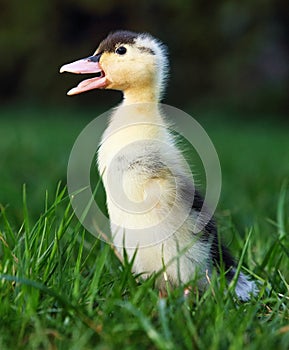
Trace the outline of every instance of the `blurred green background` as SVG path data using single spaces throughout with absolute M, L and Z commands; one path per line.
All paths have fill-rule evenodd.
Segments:
M 0 38 L 1 56 L 0 75 L 2 83 L 0 87 L 2 104 L 21 103 L 60 105 L 75 104 L 84 106 L 102 104 L 104 98 L 109 98 L 107 93 L 90 92 L 83 96 L 68 100 L 64 94 L 70 84 L 75 84 L 75 77 L 65 77 L 58 75 L 58 68 L 65 62 L 91 54 L 103 38 L 112 30 L 121 29 L 149 32 L 167 44 L 169 48 L 171 67 L 171 77 L 166 101 L 174 105 L 191 107 L 202 102 L 207 105 L 209 99 L 214 99 L 214 103 L 233 104 L 242 110 L 249 109 L 253 111 L 266 112 L 270 111 L 285 113 L 289 107 L 287 98 L 289 66 L 289 9 L 288 2 L 279 0 L 223 1 L 214 2 L 201 0 L 142 0 L 137 2 L 128 0 L 45 0 L 9 1 L 1 1 L 0 23 L 1 33 Z
M 168 87 L 164 102 L 182 109 L 194 116 L 205 127 L 216 146 L 221 162 L 223 173 L 223 187 L 220 212 L 230 209 L 242 222 L 251 223 L 252 211 L 263 216 L 274 217 L 275 205 L 281 185 L 288 178 L 289 170 L 288 112 L 289 40 L 289 2 L 279 0 L 223 1 L 218 2 L 181 0 L 138 1 L 118 0 L 45 0 L 9 1 L 1 1 L 0 29 L 1 64 L 0 69 L 0 148 L 1 163 L 0 184 L 0 203 L 8 207 L 16 221 L 21 220 L 21 186 L 26 182 L 31 215 L 37 216 L 42 209 L 45 189 L 53 190 L 58 180 L 66 181 L 66 167 L 70 150 L 77 135 L 87 123 L 99 114 L 114 106 L 121 98 L 120 92 L 94 91 L 68 98 L 65 93 L 81 79 L 72 75 L 61 75 L 57 72 L 62 64 L 91 54 L 103 38 L 111 31 L 119 29 L 148 32 L 157 37 L 168 46 L 171 67 Z

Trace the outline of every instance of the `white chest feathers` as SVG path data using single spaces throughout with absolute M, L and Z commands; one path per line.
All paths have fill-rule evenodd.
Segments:
M 122 106 L 116 110 L 112 117 L 109 125 L 103 136 L 98 155 L 99 171 L 102 175 L 107 197 L 107 205 L 110 218 L 112 234 L 115 245 L 121 247 L 124 242 L 127 249 L 131 249 L 131 256 L 136 247 L 140 248 L 134 266 L 137 271 L 151 273 L 162 268 L 163 262 L 167 263 L 178 256 L 182 249 L 194 250 L 194 263 L 183 262 L 188 268 L 190 278 L 195 272 L 194 264 L 198 261 L 197 265 L 206 266 L 208 249 L 193 236 L 194 216 L 192 209 L 192 203 L 194 196 L 194 189 L 188 168 L 168 131 L 167 126 L 155 107 L 150 104 Z M 176 266 L 173 267 L 175 278 L 177 273 Z M 164 257 L 163 252 L 164 245 L 166 248 Z M 187 258 L 183 254 L 182 261 Z
M 185 169 L 179 152 L 175 146 L 166 126 L 154 107 L 145 104 L 119 108 L 112 117 L 110 124 L 103 136 L 98 155 L 99 170 L 102 175 L 107 197 L 107 202 L 111 223 L 125 229 L 145 229 L 147 233 L 149 228 L 161 224 L 172 209 L 180 210 L 180 193 L 178 181 L 184 181 Z

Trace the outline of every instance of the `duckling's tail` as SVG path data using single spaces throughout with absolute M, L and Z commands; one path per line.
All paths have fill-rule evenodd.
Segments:
M 222 264 L 227 272 L 226 276 L 229 283 L 233 280 L 237 272 L 236 263 L 227 248 L 222 245 L 223 244 L 219 245 L 217 235 L 215 235 L 215 239 L 212 244 L 211 251 L 214 265 L 218 270 Z M 244 273 L 240 272 L 238 276 L 238 280 L 237 280 L 235 288 L 235 292 L 239 300 L 246 301 L 250 300 L 252 296 L 254 296 L 258 293 L 258 289 L 255 281 L 252 280 L 247 276 Z M 220 251 L 219 247 L 221 249 L 221 253 Z
M 258 293 L 258 289 L 256 285 L 255 281 L 249 279 L 246 275 L 241 272 L 240 271 L 235 289 L 235 292 L 238 297 L 240 301 L 246 301 L 250 300 L 252 296 L 254 296 Z M 234 267 L 233 272 L 233 273 L 237 273 Z

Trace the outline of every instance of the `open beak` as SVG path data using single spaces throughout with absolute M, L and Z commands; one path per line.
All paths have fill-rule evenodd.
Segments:
M 78 74 L 90 74 L 92 73 L 97 75 L 92 78 L 84 80 L 79 83 L 77 87 L 73 88 L 67 92 L 67 95 L 73 95 L 77 94 L 94 89 L 101 88 L 105 88 L 107 84 L 107 80 L 104 72 L 101 68 L 99 61 L 101 54 L 97 54 L 87 58 L 81 59 L 71 63 L 63 65 L 60 69 L 60 73 L 67 72 Z

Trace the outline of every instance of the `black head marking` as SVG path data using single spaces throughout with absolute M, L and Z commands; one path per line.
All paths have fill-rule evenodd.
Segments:
M 140 34 L 134 32 L 121 30 L 123 31 L 117 31 L 112 33 L 108 35 L 108 37 L 101 42 L 99 46 L 98 51 L 99 53 L 106 52 L 114 52 L 116 48 L 117 45 L 122 44 L 133 44 L 137 38 Z M 139 46 L 138 49 L 143 52 L 149 53 L 154 55 L 155 53 L 152 49 L 147 47 L 141 46 Z M 148 34 L 144 34 L 144 35 L 153 38 Z
M 109 34 L 108 37 L 101 42 L 98 49 L 98 52 L 105 52 L 103 51 L 110 52 L 114 52 L 117 44 L 133 44 L 138 36 L 138 34 L 130 31 L 116 31 L 116 32 Z
M 150 48 L 142 46 L 138 47 L 138 48 L 140 51 L 154 55 L 155 55 L 155 52 Z

